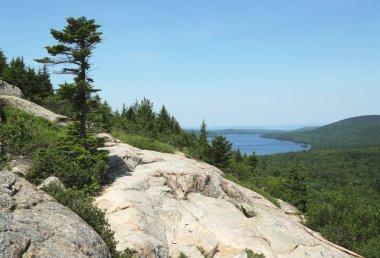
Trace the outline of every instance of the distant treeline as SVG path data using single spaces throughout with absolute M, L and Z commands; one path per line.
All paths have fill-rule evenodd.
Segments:
M 45 65 L 37 70 L 29 66 L 26 66 L 22 57 L 12 58 L 8 63 L 7 59 L 0 48 L 0 79 L 5 81 L 10 84 L 16 86 L 20 88 L 26 98 L 34 102 L 41 104 L 43 100 L 52 95 L 53 95 L 53 89 L 49 74 L 47 69 Z

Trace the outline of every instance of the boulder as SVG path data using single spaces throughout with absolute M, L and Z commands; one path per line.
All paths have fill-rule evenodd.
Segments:
M 43 191 L 36 190 L 35 187 L 25 180 L 10 172 L 0 171 L 0 257 L 60 257 L 64 258 L 69 257 L 110 257 L 108 248 L 98 234 L 86 223 L 75 214 L 65 207 L 60 204 Z
M 52 184 L 56 187 L 60 189 L 64 189 L 65 187 L 63 183 L 61 182 L 59 178 L 52 176 L 50 176 L 44 180 L 37 188 L 38 189 L 42 189 Z
M 104 210 L 118 242 L 117 249 L 122 250 L 128 247 L 137 251 L 139 257 L 178 257 L 181 252 L 190 257 L 200 257 L 205 256 L 218 258 L 227 257 L 247 257 L 246 250 L 252 250 L 253 253 L 264 254 L 266 258 L 277 257 L 359 257 L 357 254 L 331 243 L 293 219 L 279 208 L 259 194 L 225 179 L 222 171 L 206 163 L 187 158 L 183 153 L 169 154 L 137 149 L 127 144 L 114 142 L 110 146 L 102 148 L 109 151 L 110 160 L 112 164 L 108 176 L 111 182 L 96 199 L 98 206 Z
M 23 97 L 23 93 L 22 92 L 18 87 L 11 85 L 4 81 L 0 80 L 0 95 L 13 96 L 21 98 Z

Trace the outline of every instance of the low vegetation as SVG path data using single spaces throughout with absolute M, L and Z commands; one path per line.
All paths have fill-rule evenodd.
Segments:
M 174 146 L 154 140 L 150 138 L 138 135 L 134 135 L 128 134 L 121 132 L 114 131 L 111 135 L 125 143 L 129 144 L 135 147 L 142 149 L 151 150 L 166 153 L 175 153 L 176 148 Z
M 63 133 L 63 129 L 53 124 L 42 118 L 31 115 L 12 107 L 8 106 L 4 108 L 7 119 L 7 123 L 0 125 L 0 141 L 2 145 L 3 158 L 6 153 L 7 155 L 20 154 L 30 156 L 39 149 L 49 147 L 47 146 L 55 145 L 58 141 L 59 136 Z
M 253 252 L 251 249 L 245 249 L 245 253 L 246 252 L 248 258 L 265 258 L 265 255 L 261 253 L 260 254 L 258 253 Z
M 33 165 L 27 175 L 27 179 L 35 184 L 39 184 L 46 178 L 50 176 L 56 176 L 63 182 L 66 187 L 77 189 L 82 189 L 89 193 L 93 193 L 101 189 L 102 178 L 108 170 L 107 152 L 98 150 L 99 143 L 95 137 L 87 135 L 84 139 L 80 137 L 76 124 L 68 127 L 66 134 L 58 139 L 55 145 L 51 145 L 46 148 L 40 149 L 35 153 Z

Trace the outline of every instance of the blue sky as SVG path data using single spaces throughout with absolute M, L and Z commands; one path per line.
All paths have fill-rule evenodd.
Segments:
M 95 69 L 92 73 L 95 87 L 102 89 L 101 96 L 115 109 L 121 107 L 122 103 L 129 104 L 145 96 L 153 101 L 157 109 L 164 104 L 184 127 L 198 127 L 203 117 L 210 127 L 266 127 L 271 126 L 324 124 L 352 116 L 380 113 L 380 0 L 374 0 L 233 0 L 160 0 L 110 1 L 2 0 L 0 20 L 0 47 L 8 57 L 23 55 L 27 64 L 38 66 L 32 59 L 46 56 L 45 46 L 55 43 L 49 32 L 50 28 L 61 29 L 65 24 L 65 17 L 87 16 L 96 20 L 104 34 L 104 40 L 95 51 L 93 61 Z M 55 86 L 72 78 L 59 75 L 51 75 Z

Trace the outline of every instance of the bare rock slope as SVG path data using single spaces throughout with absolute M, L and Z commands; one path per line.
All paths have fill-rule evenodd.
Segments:
M 27 100 L 14 96 L 0 95 L 0 101 L 1 101 L 7 105 L 9 105 L 15 107 L 33 115 L 44 118 L 51 122 L 59 122 L 60 119 L 65 119 L 66 117 L 56 114 L 45 108 Z
M 58 203 L 51 197 L 42 191 L 35 190 L 35 187 L 25 180 L 10 172 L 0 171 L 0 258 L 17 257 L 52 257 L 56 258 L 77 257 L 110 257 L 107 246 L 94 230 L 67 208 Z
M 22 98 L 23 94 L 21 90 L 17 87 L 9 84 L 4 81 L 0 80 L 0 103 L 1 103 L 15 107 L 33 115 L 45 118 L 51 122 L 56 122 L 61 119 L 65 119 L 66 117 L 56 114 L 34 103 L 29 101 Z
M 114 140 L 110 138 L 104 149 L 110 150 L 111 170 L 109 174 L 110 183 L 96 200 L 100 208 L 106 210 L 106 215 L 115 234 L 119 251 L 127 247 L 137 250 L 139 257 L 177 257 L 181 252 L 190 257 L 247 257 L 246 248 L 268 257 L 359 257 L 356 254 L 329 242 L 316 233 L 305 227 L 260 195 L 225 179 L 221 171 L 210 165 L 190 159 L 181 153 L 167 154 L 138 149 Z

